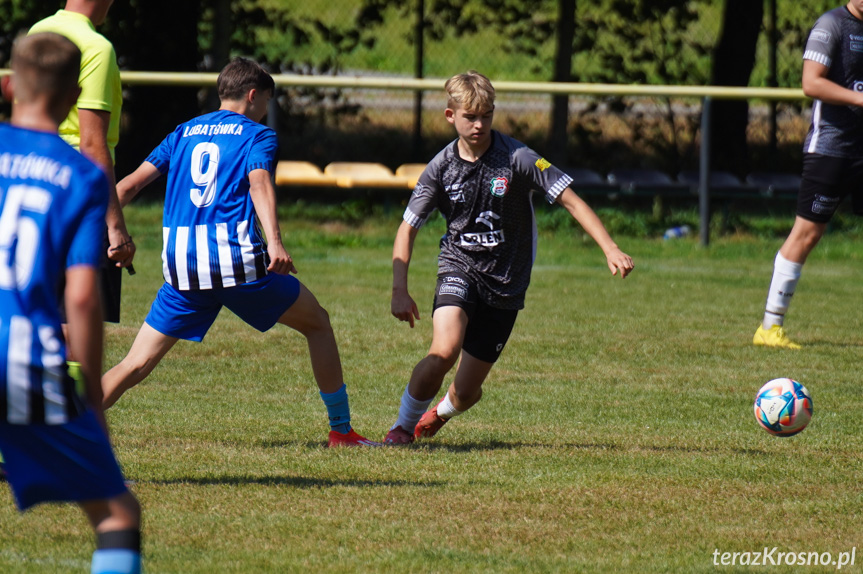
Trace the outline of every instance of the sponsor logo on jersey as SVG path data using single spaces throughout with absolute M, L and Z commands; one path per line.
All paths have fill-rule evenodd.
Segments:
M 505 241 L 503 230 L 495 230 L 495 231 L 472 233 L 463 233 L 461 236 L 461 246 L 487 246 L 491 247 L 496 246 Z
M 484 211 L 476 218 L 475 223 L 480 223 L 487 226 L 491 231 L 485 232 L 470 232 L 461 234 L 461 246 L 495 246 L 505 241 L 503 230 L 495 230 L 494 225 L 496 221 L 500 220 L 500 216 L 490 211 Z
M 832 34 L 828 31 L 823 29 L 814 29 L 810 35 L 810 40 L 812 40 L 824 43 L 829 43 Z
M 863 36 L 857 35 L 849 35 L 850 43 L 850 50 L 854 52 L 863 52 Z
M 539 158 L 535 163 L 536 167 L 538 167 L 541 172 L 550 167 L 551 167 L 551 163 L 545 159 L 543 158 Z
M 445 190 L 451 202 L 458 203 L 462 203 L 465 201 L 464 190 L 464 184 L 460 183 L 456 183 L 451 185 L 445 186 Z
M 863 92 L 863 81 L 854 81 L 852 86 L 852 90 L 856 92 Z
M 503 197 L 507 193 L 509 184 L 508 180 L 504 177 L 499 177 L 491 180 L 491 194 L 496 197 Z

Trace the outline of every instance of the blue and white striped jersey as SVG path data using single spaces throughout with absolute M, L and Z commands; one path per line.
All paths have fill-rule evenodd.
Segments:
M 269 262 L 264 239 L 259 229 L 250 193 L 249 173 L 257 169 L 274 170 L 278 148 L 277 136 L 273 130 L 242 115 L 231 111 L 217 111 L 196 118 L 177 127 L 150 155 L 146 160 L 168 176 L 163 218 L 163 274 L 166 282 L 180 290 L 203 290 L 233 286 L 254 281 L 266 275 Z
M 62 334 L 58 301 L 60 280 L 68 267 L 83 265 L 98 268 L 101 259 L 108 197 L 108 182 L 102 170 L 54 134 L 29 130 L 0 124 L 0 424 L 65 424 L 83 412 L 84 405 L 66 368 L 66 349 Z

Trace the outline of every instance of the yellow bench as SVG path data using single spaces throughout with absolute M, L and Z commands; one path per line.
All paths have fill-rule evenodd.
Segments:
M 310 162 L 302 161 L 279 161 L 276 167 L 275 178 L 276 185 L 313 186 L 333 186 L 337 185 L 337 178 L 333 176 L 324 174 L 319 167 Z
M 276 186 L 318 186 L 348 188 L 379 188 L 412 190 L 426 164 L 405 164 L 399 167 L 395 173 L 383 164 L 370 162 L 333 162 L 326 166 L 323 171 L 313 163 L 302 161 L 279 161 L 276 168 L 275 180 Z

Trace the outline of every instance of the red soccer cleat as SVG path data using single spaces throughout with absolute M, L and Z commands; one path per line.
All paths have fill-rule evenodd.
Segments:
M 366 439 L 352 429 L 347 433 L 341 433 L 331 430 L 329 436 L 328 447 L 377 447 L 382 446 L 380 443 Z
M 433 437 L 448 420 L 440 417 L 437 412 L 437 405 L 434 408 L 424 414 L 416 426 L 414 432 L 414 437 L 417 438 L 425 437 L 426 438 Z
M 401 426 L 397 426 L 388 432 L 384 440 L 384 445 L 393 446 L 402 446 L 410 444 L 414 442 L 414 436 L 402 427 Z

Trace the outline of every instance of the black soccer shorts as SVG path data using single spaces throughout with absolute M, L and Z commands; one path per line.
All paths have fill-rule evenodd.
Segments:
M 460 273 L 446 273 L 439 275 L 436 288 L 433 309 L 437 309 L 444 306 L 456 306 L 464 310 L 469 318 L 462 349 L 477 359 L 490 363 L 495 363 L 501 354 L 510 336 L 518 314 L 518 310 L 499 309 L 490 306 L 480 299 L 476 284 L 465 275 Z
M 850 194 L 852 198 L 852 210 L 857 215 L 863 215 L 863 158 L 845 158 L 828 156 L 817 154 L 805 154 L 803 160 L 802 181 L 798 196 L 797 215 L 807 220 L 817 223 L 827 223 L 832 218 L 843 199 Z

